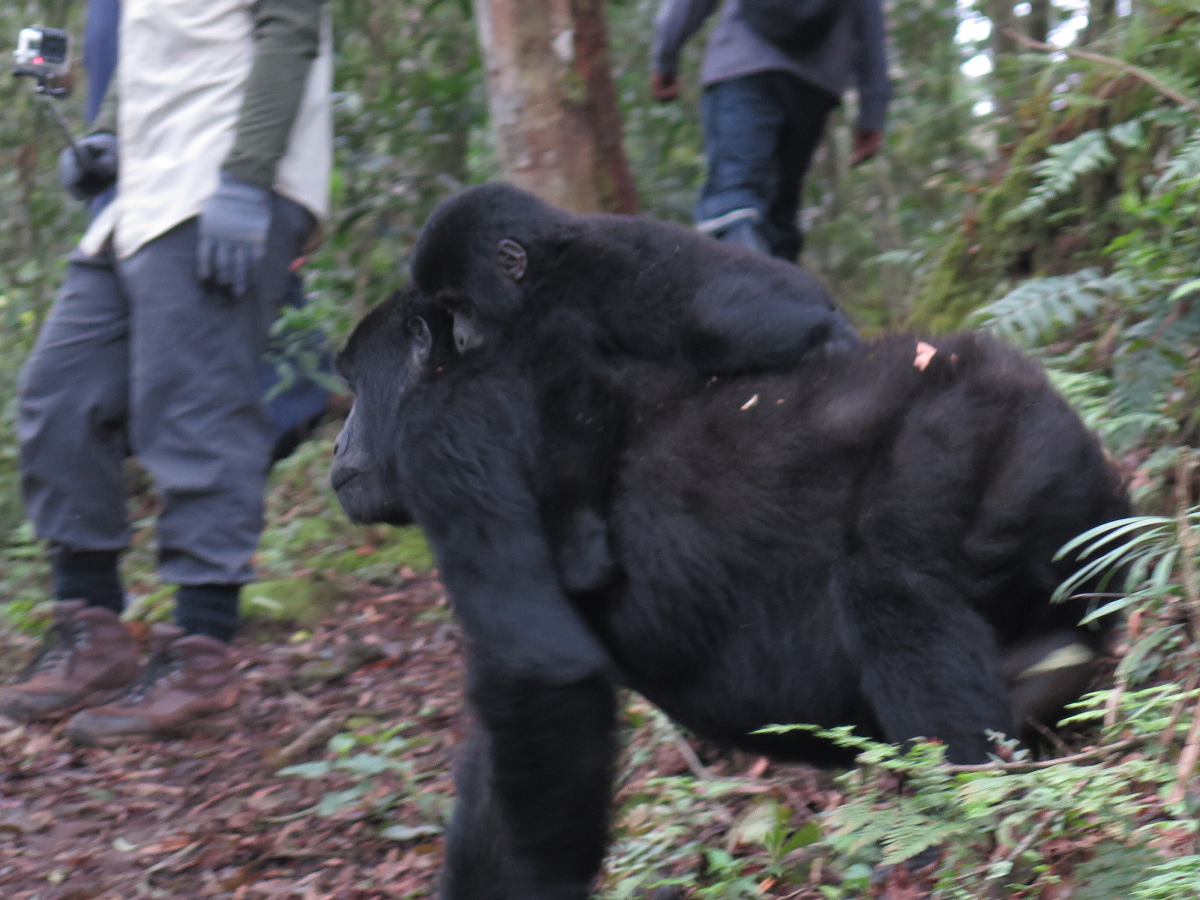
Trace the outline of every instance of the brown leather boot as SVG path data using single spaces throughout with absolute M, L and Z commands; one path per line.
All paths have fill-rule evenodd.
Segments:
M 58 718 L 83 707 L 98 705 L 111 699 L 134 679 L 138 671 L 139 646 L 116 614 L 103 607 L 87 607 L 82 599 L 55 603 L 53 628 L 38 655 L 13 683 L 0 690 L 0 715 L 22 722 Z
M 193 733 L 221 734 L 227 732 L 236 722 L 234 711 L 239 695 L 230 647 L 215 639 L 204 635 L 183 636 L 182 630 L 173 626 L 157 625 L 152 628 L 152 655 L 144 670 L 127 690 L 110 703 L 77 713 L 64 727 L 64 732 L 73 742 L 89 746 L 113 746 L 147 740 L 161 740 Z

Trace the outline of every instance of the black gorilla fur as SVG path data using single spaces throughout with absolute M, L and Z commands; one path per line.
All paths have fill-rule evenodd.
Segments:
M 412 267 L 415 286 L 453 315 L 456 344 L 461 353 L 504 344 L 526 351 L 526 361 L 546 375 L 537 379 L 539 406 L 549 410 L 571 405 L 573 416 L 544 416 L 555 459 L 549 461 L 557 477 L 546 481 L 542 503 L 555 556 L 567 587 L 576 593 L 601 588 L 614 576 L 605 523 L 613 447 L 620 444 L 623 401 L 610 381 L 597 372 L 571 371 L 569 380 L 555 379 L 565 360 L 620 356 L 643 360 L 685 360 L 708 375 L 788 370 L 808 354 L 833 352 L 859 343 L 852 327 L 813 276 L 790 264 L 720 242 L 677 225 L 634 216 L 569 214 L 512 185 L 488 184 L 470 189 L 441 203 L 430 216 L 414 252 Z M 548 316 L 567 320 L 549 339 Z M 526 339 L 535 330 L 545 337 L 535 346 Z
M 355 407 L 337 444 L 332 479 L 347 513 L 362 521 L 416 522 L 426 530 L 468 641 L 468 699 L 478 723 L 457 776 L 459 803 L 448 835 L 446 900 L 582 900 L 603 858 L 614 751 L 615 687 L 628 684 L 698 734 L 775 757 L 826 763 L 842 759 L 836 750 L 810 734 L 753 735 L 768 723 L 852 724 L 863 734 L 890 741 L 936 735 L 956 763 L 985 761 L 988 729 L 1010 733 L 1029 716 L 1049 717 L 1083 690 L 1090 671 L 1083 664 L 1020 679 L 1029 662 L 1073 644 L 1099 651 L 1113 622 L 1080 628 L 1086 600 L 1050 605 L 1049 596 L 1074 565 L 1052 559 L 1059 546 L 1090 527 L 1129 514 L 1127 500 L 1096 442 L 1031 361 L 980 335 L 947 336 L 924 372 L 914 367 L 915 339 L 895 336 L 785 374 L 704 379 L 683 367 L 628 363 L 614 374 L 631 406 L 615 469 L 610 524 L 622 579 L 597 595 L 571 598 L 559 586 L 536 497 L 543 438 L 533 383 L 506 353 L 457 355 L 451 316 L 408 295 L 378 307 L 356 329 L 338 364 L 356 393 Z

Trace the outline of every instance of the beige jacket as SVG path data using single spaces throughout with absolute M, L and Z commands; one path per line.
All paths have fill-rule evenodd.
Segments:
M 118 258 L 127 258 L 149 241 L 199 213 L 218 185 L 218 171 L 233 143 L 244 90 L 254 54 L 252 0 L 125 0 L 122 8 L 118 119 L 120 167 L 117 196 L 92 223 L 79 248 L 86 254 L 98 254 L 110 240 Z M 309 71 L 306 88 L 286 152 L 277 169 L 275 190 L 309 209 L 319 220 L 328 216 L 329 178 L 332 162 L 332 45 L 329 7 L 323 13 L 320 50 Z

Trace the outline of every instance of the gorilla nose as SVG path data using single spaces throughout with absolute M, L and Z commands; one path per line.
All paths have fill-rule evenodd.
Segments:
M 330 481 L 334 490 L 338 491 L 348 483 L 361 474 L 361 470 L 353 465 L 335 465 L 331 468 L 330 475 Z

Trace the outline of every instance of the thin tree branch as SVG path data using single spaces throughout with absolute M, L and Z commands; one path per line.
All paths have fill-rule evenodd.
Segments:
M 688 741 L 672 724 L 668 723 L 671 739 L 695 777 L 702 780 L 712 780 L 713 776 L 701 762 Z
M 1200 682 L 1200 673 L 1192 676 L 1185 686 L 1183 693 L 1184 699 L 1180 699 L 1173 708 L 1166 725 L 1161 732 L 1161 756 L 1165 757 L 1173 742 L 1176 725 L 1186 706 L 1186 699 L 1196 688 Z
M 1197 577 L 1196 562 L 1200 541 L 1190 522 L 1189 516 L 1191 497 L 1191 477 L 1196 464 L 1196 454 L 1186 449 L 1181 453 L 1176 472 L 1175 492 L 1177 537 L 1180 548 L 1180 573 L 1186 596 L 1187 613 L 1190 621 L 1193 640 L 1200 641 L 1200 581 Z
M 1200 114 L 1200 102 L 1170 86 L 1148 71 L 1123 60 L 1099 54 L 1067 47 L 1063 48 L 1037 41 L 1012 29 L 1004 29 L 1005 34 L 1026 47 L 1048 53 L 1061 52 L 1071 57 L 1087 60 L 1118 69 L 1140 80 L 1153 88 L 1161 94 Z
M 1072 764 L 1097 760 L 1118 753 L 1137 748 L 1147 741 L 1144 737 L 1138 736 L 1061 758 L 1034 762 L 993 763 L 970 765 L 946 765 L 945 770 L 953 775 L 961 774 L 1001 772 L 1014 774 L 1040 770 L 1063 764 Z
M 1117 680 L 1106 699 L 1103 723 L 1105 728 L 1112 728 L 1115 724 L 1120 702 L 1127 686 L 1127 680 L 1125 676 L 1121 676 Z
M 1180 803 L 1186 795 L 1188 782 L 1196 767 L 1197 762 L 1200 758 L 1200 700 L 1194 706 L 1191 727 L 1177 766 L 1175 784 L 1166 802 L 1168 806 Z

